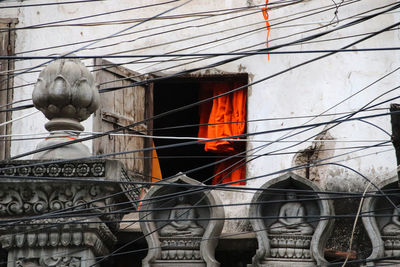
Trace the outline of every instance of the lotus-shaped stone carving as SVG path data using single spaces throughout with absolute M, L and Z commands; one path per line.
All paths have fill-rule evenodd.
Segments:
M 76 130 L 81 131 L 85 128 L 79 122 L 87 119 L 99 106 L 99 94 L 96 89 L 93 76 L 79 59 L 67 58 L 61 58 L 50 63 L 46 68 L 41 71 L 33 92 L 33 102 L 36 108 L 40 110 L 50 121 L 45 126 L 48 131 L 60 130 Z

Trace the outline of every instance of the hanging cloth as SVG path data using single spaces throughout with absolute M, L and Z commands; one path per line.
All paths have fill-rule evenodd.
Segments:
M 240 158 L 232 158 L 230 159 L 222 162 L 216 165 L 214 171 L 214 175 L 215 175 L 212 180 L 212 185 L 227 183 L 235 181 L 239 181 L 237 183 L 231 184 L 229 185 L 245 185 L 245 181 L 241 180 L 245 178 L 245 161 L 240 161 Z
M 159 161 L 157 152 L 155 148 L 154 141 L 152 144 L 153 148 L 152 153 L 152 181 L 153 183 L 161 180 L 162 178 L 162 174 Z
M 237 91 L 201 104 L 199 109 L 200 123 L 198 134 L 198 138 L 206 138 L 210 139 L 228 137 L 242 134 L 245 132 L 246 104 L 247 93 L 245 89 Z M 237 181 L 245 178 L 245 166 L 240 167 L 239 169 L 229 173 L 233 168 L 227 168 L 238 160 L 236 158 L 229 161 L 225 161 L 215 166 L 214 174 L 218 175 L 214 178 L 212 183 L 215 184 L 232 181 Z M 241 142 L 226 140 L 216 140 L 218 141 L 203 142 L 205 151 L 223 155 L 232 155 L 237 153 L 243 151 L 243 143 Z M 222 94 L 239 87 L 245 85 L 245 83 L 235 82 L 211 82 L 202 84 L 200 90 L 200 100 L 204 99 Z M 225 170 L 220 174 L 217 174 L 222 171 Z M 240 139 L 236 137 L 235 139 Z
M 220 97 L 216 98 L 200 105 L 199 113 L 200 117 L 200 123 L 198 135 L 199 138 L 210 138 L 210 139 L 226 137 L 243 134 L 245 130 L 246 108 L 246 99 L 247 95 L 245 89 Z M 222 82 L 215 82 L 203 84 L 200 93 L 200 99 L 208 98 L 213 96 L 217 96 L 238 87 L 245 85 L 244 83 L 234 82 L 230 83 Z M 242 146 L 238 142 L 225 140 L 219 140 L 217 141 L 205 142 L 204 150 L 208 152 L 215 152 L 219 153 L 236 152 L 238 146 Z

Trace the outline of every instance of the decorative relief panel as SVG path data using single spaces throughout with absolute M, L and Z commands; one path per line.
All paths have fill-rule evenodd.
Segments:
M 91 247 L 96 255 L 104 255 L 109 252 L 108 247 L 112 247 L 117 240 L 108 227 L 95 218 L 82 220 L 80 217 L 74 217 L 70 218 L 44 219 L 23 222 L 18 224 L 0 228 L 0 241 L 2 248 L 9 250 L 13 248 L 27 248 L 72 247 Z M 79 224 L 75 222 L 81 222 Z
M 73 211 L 88 209 L 92 212 L 108 213 L 116 208 L 109 205 L 114 204 L 114 199 L 107 196 L 115 190 L 98 185 L 80 184 L 65 184 L 37 183 L 29 184 L 8 184 L 0 186 L 0 215 L 22 215 L 39 214 L 52 211 L 56 211 L 66 209 Z
M 0 175 L 11 176 L 22 176 L 45 177 L 105 177 L 105 161 L 85 162 L 80 162 L 58 163 L 42 165 L 28 166 L 24 165 L 33 165 L 37 162 L 29 162 L 32 164 L 26 164 L 26 161 L 23 161 L 19 164 L 0 164 Z
M 284 235 L 269 235 L 271 243 L 271 252 L 270 257 L 273 258 L 311 259 L 310 251 L 310 247 L 312 236 L 306 236 Z
M 29 258 L 22 258 L 16 261 L 16 267 L 81 267 L 81 258 L 79 257 L 75 257 L 61 256 L 59 257 L 55 256 L 50 256 L 52 257 Z
M 124 214 L 120 211 L 130 212 L 131 208 L 128 199 L 137 205 L 140 195 L 140 189 L 125 172 L 121 163 L 116 160 L 93 160 L 87 161 L 43 164 L 36 160 L 28 161 L 0 161 L 0 215 L 2 222 L 0 229 L 0 246 L 8 251 L 8 260 L 13 263 L 12 267 L 19 266 L 29 267 L 38 266 L 42 267 L 58 266 L 79 267 L 98 266 L 93 259 L 98 256 L 107 255 L 116 241 L 116 237 L 111 232 L 119 229 L 119 222 Z M 58 258 L 50 257 L 60 251 L 67 252 L 71 257 L 62 257 Z M 119 180 L 128 182 L 123 186 Z M 42 219 L 44 213 L 48 218 Z M 45 178 L 56 178 L 49 181 Z M 82 178 L 78 180 L 72 178 Z
M 172 237 L 164 238 L 160 237 L 161 247 L 161 259 L 164 260 L 201 260 L 200 250 L 200 246 L 201 238 L 197 238 L 193 237 L 191 238 L 185 237 L 187 238 Z
M 141 191 L 140 186 L 136 184 L 134 179 L 129 176 L 124 169 L 122 164 L 115 160 L 98 160 L 79 162 L 57 163 L 44 165 L 40 164 L 38 166 L 39 161 L 15 161 L 11 162 L 7 161 L 0 162 L 0 175 L 8 176 L 13 176 L 31 178 L 49 177 L 60 178 L 75 178 L 79 177 L 86 178 L 95 178 L 103 180 L 104 178 L 112 180 L 121 181 L 126 183 L 115 184 L 115 190 L 124 190 L 124 196 L 130 200 L 132 205 L 137 208 L 140 199 Z M 55 204 L 55 206 L 48 206 L 54 197 L 48 195 L 48 188 L 41 188 L 37 187 L 33 190 L 31 183 L 27 189 L 22 189 L 23 195 L 20 189 L 10 189 L 18 192 L 13 192 L 12 195 L 20 195 L 20 197 L 15 196 L 11 198 L 17 202 L 10 205 L 11 212 L 3 211 L 8 208 L 0 205 L 0 215 L 7 213 L 11 215 L 19 214 L 28 210 L 33 210 L 33 213 L 40 213 L 44 211 L 55 210 L 70 207 L 72 199 L 78 200 L 75 196 L 69 197 L 74 192 L 60 192 L 66 196 L 61 198 L 66 199 L 73 198 L 67 201 L 60 200 L 61 202 Z M 30 194 L 38 189 L 36 199 L 32 199 L 33 203 L 27 203 L 25 207 L 19 207 L 17 203 L 28 199 Z M 92 189 L 88 189 L 92 196 L 95 197 L 93 192 L 98 190 L 99 187 L 92 186 Z M 47 199 L 36 206 L 38 207 L 31 207 L 35 203 L 37 199 L 41 201 Z M 6 196 L 0 191 L 0 203 Z M 16 180 L 7 179 L 12 185 Z M 98 185 L 103 188 L 110 188 L 102 184 Z M 114 177 L 106 177 L 106 173 L 113 175 Z M 49 181 L 46 185 L 53 185 Z M 46 181 L 41 180 L 42 184 Z M 85 194 L 82 191 L 80 195 Z M 33 185 L 39 183 L 35 182 Z M 114 172 L 116 170 L 120 171 Z

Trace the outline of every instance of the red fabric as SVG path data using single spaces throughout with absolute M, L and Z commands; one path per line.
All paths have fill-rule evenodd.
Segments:
M 266 45 L 268 49 L 269 47 L 269 38 L 270 30 L 269 15 L 267 9 L 268 1 L 270 0 L 266 0 L 266 2 L 265 7 L 264 7 L 261 9 L 266 23 L 267 30 L 267 34 Z M 270 58 L 270 56 L 268 52 L 268 61 Z
M 245 185 L 245 181 L 240 181 L 241 180 L 245 178 L 245 165 L 243 160 L 241 161 L 237 158 L 233 158 L 228 160 L 227 160 L 220 163 L 215 166 L 214 174 L 217 175 L 213 178 L 212 183 L 213 185 L 217 184 L 221 184 L 235 181 L 239 181 L 238 182 L 236 183 L 230 185 Z
M 202 104 L 199 111 L 200 115 L 200 123 L 198 135 L 199 138 L 215 138 L 228 137 L 245 133 L 246 105 L 247 91 L 243 89 L 217 98 Z M 208 152 L 213 152 L 218 154 L 229 155 L 237 153 L 243 150 L 243 144 L 239 142 L 224 140 L 204 142 L 204 149 Z M 244 85 L 244 83 L 234 82 L 214 82 L 202 84 L 200 99 L 205 99 L 210 97 L 219 95 Z M 236 181 L 244 178 L 245 170 L 245 166 L 235 171 L 223 180 L 224 182 L 231 181 Z M 235 162 L 224 162 L 216 166 L 215 173 L 217 173 Z M 217 184 L 219 180 L 231 170 L 228 170 L 213 179 L 213 184 Z
M 241 90 L 215 99 L 211 102 L 209 101 L 200 105 L 200 125 L 198 135 L 199 138 L 217 138 L 226 137 L 243 134 L 245 129 L 246 109 L 246 90 Z M 242 83 L 230 83 L 216 82 L 214 83 L 206 83 L 200 90 L 201 94 L 200 98 L 203 99 L 219 95 L 245 84 Z M 222 140 L 219 141 L 205 142 L 205 151 L 223 153 L 236 151 L 237 142 Z

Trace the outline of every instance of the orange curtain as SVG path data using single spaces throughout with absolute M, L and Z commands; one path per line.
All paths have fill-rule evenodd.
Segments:
M 245 178 L 245 166 L 244 161 L 240 161 L 236 158 L 232 158 L 230 159 L 222 162 L 216 165 L 214 172 L 215 176 L 213 178 L 212 183 L 213 185 L 218 184 L 226 183 L 235 181 L 239 181 L 236 183 L 230 185 L 245 185 L 245 181 L 241 180 Z
M 245 133 L 246 105 L 246 99 L 247 95 L 245 89 L 214 99 L 202 104 L 199 109 L 200 121 L 198 136 L 200 138 L 215 138 L 228 137 Z M 244 178 L 245 170 L 245 165 L 234 171 L 235 167 L 229 167 L 239 160 L 235 158 L 228 161 L 223 162 L 217 165 L 215 169 L 215 174 L 219 173 L 213 180 L 213 184 L 223 183 L 233 181 L 238 181 Z M 204 142 L 204 147 L 205 151 L 223 155 L 233 155 L 239 152 L 243 151 L 243 143 L 226 140 L 217 140 L 219 141 Z M 238 87 L 245 85 L 244 83 L 234 82 L 212 82 L 202 84 L 200 92 L 200 99 L 205 99 L 213 96 L 217 96 Z M 244 182 L 240 182 L 236 184 L 244 184 Z
M 153 183 L 161 180 L 162 178 L 162 174 L 159 162 L 158 155 L 156 149 L 153 149 L 152 151 L 152 181 Z M 153 143 L 153 148 L 155 147 L 154 142 Z

